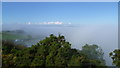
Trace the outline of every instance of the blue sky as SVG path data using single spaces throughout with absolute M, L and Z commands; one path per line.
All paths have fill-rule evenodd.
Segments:
M 97 24 L 101 23 L 105 24 L 104 23 L 110 24 L 117 23 L 118 15 L 118 3 L 116 2 L 3 2 L 2 5 L 3 9 L 2 7 L 3 17 L 3 23 L 23 23 L 30 22 L 34 23 L 45 22 L 55 22 L 57 21 L 65 23 L 78 24 L 92 24 L 97 23 Z
M 120 0 L 1 0 L 4 2 L 118 2 Z

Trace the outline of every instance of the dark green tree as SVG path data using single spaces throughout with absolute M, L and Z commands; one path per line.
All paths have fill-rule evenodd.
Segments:
M 82 68 L 87 68 L 95 66 L 99 66 L 104 64 L 103 59 L 103 53 L 101 49 L 96 45 L 87 45 L 83 46 L 82 50 L 79 50 L 71 48 L 71 44 L 67 41 L 66 41 L 65 37 L 59 34 L 60 35 L 56 36 L 52 34 L 48 37 L 47 37 L 44 39 L 40 41 L 35 45 L 33 45 L 30 47 L 23 48 L 11 42 L 9 43 L 4 41 L 3 52 L 3 67 L 7 67 L 6 68 L 10 66 L 20 67 L 25 66 L 34 66 L 32 67 L 41 66 L 48 66 L 46 67 L 53 66 L 58 66 L 62 67 L 61 66 L 65 67 L 74 66 L 78 66 Z
M 90 62 L 95 62 L 95 64 L 99 65 L 103 65 L 104 66 L 105 65 L 105 61 L 103 57 L 104 54 L 102 50 L 99 46 L 92 44 L 94 45 L 90 45 L 86 44 L 87 45 L 83 46 L 81 52 L 85 54 L 87 57 L 88 58 L 92 61 Z
M 120 68 L 120 49 L 115 49 L 114 51 L 109 53 L 109 54 L 113 61 L 113 64 Z

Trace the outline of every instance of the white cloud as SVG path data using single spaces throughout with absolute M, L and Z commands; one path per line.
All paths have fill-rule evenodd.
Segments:
M 58 24 L 59 25 L 64 23 L 62 22 L 57 21 L 55 22 L 45 22 L 40 24 L 56 24 L 57 25 Z
M 72 23 L 67 23 L 70 24 Z
M 29 25 L 34 24 L 40 24 L 51 25 L 49 24 L 57 25 L 61 25 L 65 23 L 58 21 L 54 21 L 56 22 L 49 22 L 37 23 L 30 23 L 32 22 L 25 23 Z
M 32 22 L 28 22 L 29 26 L 31 23 Z

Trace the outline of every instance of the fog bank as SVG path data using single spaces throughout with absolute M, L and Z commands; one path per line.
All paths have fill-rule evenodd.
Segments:
M 71 43 L 73 48 L 81 49 L 83 45 L 88 44 L 96 44 L 102 48 L 105 54 L 104 55 L 105 60 L 107 61 L 106 64 L 110 66 L 112 65 L 112 61 L 110 57 L 109 58 L 109 53 L 115 49 L 119 48 L 118 47 L 118 26 L 114 24 L 115 25 L 111 24 L 101 24 L 97 25 L 99 24 L 82 25 L 76 26 L 78 25 L 67 25 L 69 26 L 61 25 L 31 25 L 15 24 L 3 24 L 2 30 L 23 30 L 29 34 L 35 36 L 35 35 L 39 35 L 50 36 L 48 35 L 53 34 L 58 35 L 59 33 L 65 36 L 66 40 L 70 42 Z

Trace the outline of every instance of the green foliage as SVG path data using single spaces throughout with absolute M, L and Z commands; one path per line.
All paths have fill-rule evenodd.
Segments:
M 2 34 L 2 39 L 5 40 L 10 40 L 23 39 L 27 39 L 28 37 L 22 34 L 18 33 L 17 33 L 14 31 L 15 32 L 11 31 L 2 31 L 4 32 L 0 33 L 1 36 Z
M 2 43 L 2 50 L 3 50 L 2 54 L 9 54 L 16 51 L 16 50 L 20 50 L 26 48 L 26 46 L 22 45 L 16 45 L 14 42 L 10 41 L 3 40 Z
M 66 41 L 64 36 L 58 35 L 58 37 L 52 34 L 51 33 L 50 37 L 46 37 L 44 40 L 40 41 L 35 45 L 30 46 L 32 47 L 23 48 L 14 44 L 14 43 L 4 41 L 3 50 L 3 65 L 4 67 L 15 66 L 62 66 L 66 67 L 73 66 L 78 66 L 83 67 L 83 68 L 87 66 L 87 67 L 98 66 L 103 65 L 99 62 L 104 59 L 98 59 L 99 57 L 102 58 L 102 53 L 103 55 L 102 51 L 100 51 L 99 47 L 96 45 L 88 46 L 90 45 L 85 45 L 82 50 L 73 49 L 72 50 L 71 45 L 70 43 Z M 87 53 L 89 51 L 91 50 L 92 53 L 91 54 Z M 96 57 L 90 57 L 88 56 L 93 56 L 93 55 Z M 96 56 L 95 54 L 96 52 L 97 54 Z M 95 53 L 94 52 L 95 50 Z
M 108 54 L 111 56 L 111 57 L 113 61 L 113 64 L 117 66 L 118 67 L 120 67 L 120 49 L 117 49 L 112 52 Z
M 104 66 L 105 64 L 105 59 L 104 61 L 103 56 L 104 54 L 102 50 L 99 46 L 92 44 L 94 45 L 90 45 L 86 44 L 86 45 L 82 47 L 82 51 L 86 56 L 87 54 L 87 57 L 92 61 L 90 62 L 94 62 L 98 65 L 100 65 Z
M 2 40 L 2 65 L 5 67 L 10 67 L 15 65 L 17 56 L 16 57 L 16 53 L 19 53 L 19 51 L 26 48 L 26 46 L 20 45 L 16 45 L 14 42 L 10 41 Z

